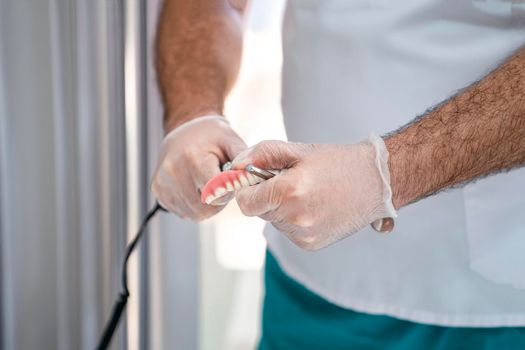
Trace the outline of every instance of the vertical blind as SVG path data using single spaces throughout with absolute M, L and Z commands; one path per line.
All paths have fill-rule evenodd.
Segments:
M 1 65 L 2 77 L 1 204 L 3 347 L 7 349 L 73 349 L 92 349 L 109 311 L 118 286 L 118 263 L 121 259 L 126 229 L 126 185 L 124 135 L 124 98 L 122 22 L 122 3 L 108 1 L 2 1 L 0 6 Z M 122 347 L 125 339 L 121 336 L 116 345 Z
M 151 201 L 147 189 L 161 137 L 160 120 L 162 114 L 156 91 L 151 49 L 159 1 L 63 0 L 32 1 L 26 0 L 1 0 L 0 5 L 0 282 L 1 293 L 0 347 L 4 349 L 93 349 L 120 287 L 120 268 L 128 232 L 132 234 Z M 113 349 L 150 349 L 176 348 L 193 349 L 197 347 L 197 226 L 166 215 L 158 219 L 150 231 L 151 241 L 140 249 L 140 258 L 135 257 L 130 272 L 132 293 L 125 323 L 121 325 L 113 343 Z

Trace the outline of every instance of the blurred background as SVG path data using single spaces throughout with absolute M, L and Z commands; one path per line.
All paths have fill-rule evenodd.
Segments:
M 120 288 L 120 270 L 126 242 L 134 235 L 144 214 L 154 203 L 148 188 L 162 138 L 162 110 L 157 91 L 152 49 L 160 0 L 0 0 L 0 349 L 94 349 Z M 126 314 L 112 343 L 112 349 L 253 349 L 259 334 L 262 270 L 265 248 L 261 220 L 243 217 L 233 202 L 220 215 L 200 224 L 179 220 L 175 215 L 161 214 L 152 221 L 148 235 L 132 258 L 128 269 L 131 295 Z M 226 114 L 235 128 L 250 146 L 263 139 L 284 139 L 280 108 L 280 29 L 284 0 L 252 0 L 245 18 L 245 43 L 240 78 L 227 102 Z

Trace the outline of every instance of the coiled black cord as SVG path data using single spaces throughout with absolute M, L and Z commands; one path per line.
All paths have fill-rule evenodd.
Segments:
M 127 263 L 131 254 L 136 247 L 140 239 L 146 230 L 147 225 L 151 219 L 159 211 L 167 211 L 161 207 L 158 201 L 153 208 L 146 214 L 136 235 L 132 241 L 127 245 L 125 257 L 123 262 L 121 279 L 123 291 L 119 293 L 119 296 L 114 305 L 112 315 L 105 327 L 97 347 L 96 350 L 102 350 L 107 349 L 125 308 L 130 294 L 127 283 Z

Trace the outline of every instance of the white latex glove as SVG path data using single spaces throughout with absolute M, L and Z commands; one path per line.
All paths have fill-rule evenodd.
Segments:
M 388 154 L 383 140 L 375 136 L 371 136 L 370 140 L 354 145 L 289 143 L 278 141 L 265 141 L 243 152 L 233 160 L 233 169 L 242 169 L 248 164 L 267 169 L 285 169 L 278 175 L 257 185 L 240 189 L 236 193 L 236 199 L 243 213 L 248 216 L 258 216 L 270 222 L 293 242 L 305 250 L 315 250 L 325 247 L 358 231 L 378 219 L 397 216 L 391 200 L 392 195 L 388 167 Z
M 218 213 L 232 197 L 224 197 L 222 201 L 215 206 L 205 205 L 200 201 L 200 191 L 207 181 L 221 171 L 220 165 L 232 159 L 240 152 L 246 148 L 246 144 L 233 130 L 225 118 L 221 116 L 204 116 L 192 120 L 181 125 L 170 132 L 164 139 L 158 164 L 152 183 L 151 189 L 161 205 L 165 208 L 181 217 L 199 221 Z

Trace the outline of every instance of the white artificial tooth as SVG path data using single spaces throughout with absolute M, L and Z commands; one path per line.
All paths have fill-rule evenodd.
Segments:
M 235 190 L 237 190 L 241 189 L 242 186 L 241 185 L 238 180 L 234 180 L 234 182 L 233 182 Z
M 239 177 L 240 182 L 242 187 L 246 187 L 250 185 L 250 184 L 248 180 L 244 174 L 240 174 Z
M 226 189 L 229 193 L 230 192 L 234 191 L 234 188 L 231 182 L 226 182 Z
M 207 196 L 205 200 L 206 204 L 210 205 L 209 204 L 214 201 L 215 197 L 214 195 L 209 195 L 208 198 Z
M 224 187 L 220 187 L 215 190 L 215 197 L 218 198 L 222 196 L 227 193 L 226 189 Z

